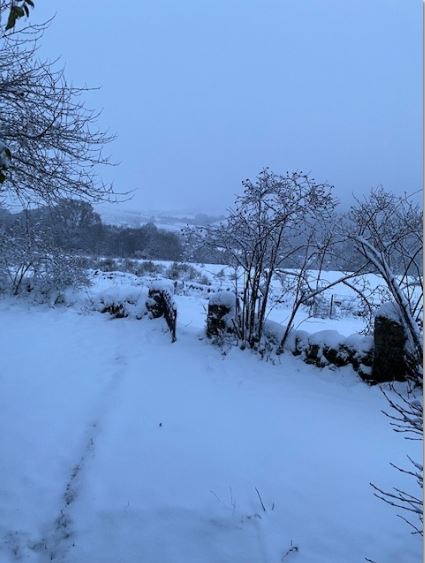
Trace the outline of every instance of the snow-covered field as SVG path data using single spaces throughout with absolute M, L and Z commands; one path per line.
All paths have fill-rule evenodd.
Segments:
M 356 310 L 362 310 L 360 302 L 355 292 L 349 287 L 339 283 L 323 292 L 324 310 L 323 318 L 318 315 L 313 316 L 309 307 L 302 306 L 295 317 L 294 328 L 300 328 L 308 332 L 317 332 L 325 329 L 336 330 L 345 336 L 363 331 L 368 327 L 366 317 L 348 313 L 346 309 L 353 305 Z M 234 291 L 234 270 L 230 267 L 217 264 L 207 264 L 191 263 L 182 265 L 192 269 L 203 278 L 202 282 L 193 277 L 193 272 L 180 272 L 177 282 L 177 294 L 195 296 L 206 309 L 208 300 L 212 292 L 219 291 Z M 139 287 L 151 281 L 168 275 L 173 266 L 173 261 L 147 261 L 162 270 L 151 274 L 144 272 L 143 278 L 119 271 L 108 274 L 99 272 L 99 276 L 94 276 L 95 288 L 103 291 L 105 287 L 119 289 L 123 286 Z M 283 330 L 290 317 L 293 298 L 291 292 L 285 294 L 278 280 L 273 280 L 271 296 L 271 309 L 267 316 L 268 320 L 280 324 Z M 321 272 L 321 282 L 325 285 L 333 283 L 342 277 L 343 273 L 336 271 Z M 374 274 L 368 274 L 363 277 L 366 284 L 376 292 L 383 282 Z M 378 298 L 377 305 L 384 297 L 381 293 L 377 296 L 369 295 L 371 301 Z M 329 306 L 332 298 L 334 302 L 331 317 L 329 319 Z M 132 260 L 133 265 L 144 264 L 146 260 Z M 126 260 L 116 260 L 117 267 L 125 264 Z M 315 279 L 317 272 L 311 269 L 311 278 Z M 241 286 L 243 274 L 239 273 L 239 289 Z M 205 321 L 205 310 L 202 314 L 202 321 Z M 339 301 L 342 305 L 342 310 L 338 305 Z
M 100 291 L 129 283 L 143 291 L 141 281 L 124 274 L 120 276 L 100 276 L 96 287 L 83 292 L 72 306 L 52 308 L 11 301 L 0 302 L 2 353 L 0 357 L 0 451 L 0 561 L 91 563 L 269 563 L 360 563 L 367 558 L 378 563 L 416 563 L 421 561 L 421 543 L 396 515 L 396 511 L 373 496 L 370 481 L 387 490 L 397 485 L 410 491 L 411 480 L 389 466 L 389 462 L 404 465 L 406 452 L 418 459 L 420 447 L 393 432 L 381 411 L 387 405 L 378 387 L 367 387 L 351 369 L 318 369 L 286 354 L 274 363 L 262 361 L 250 352 L 231 349 L 224 354 L 204 337 L 206 295 L 177 294 L 178 318 L 177 343 L 171 344 L 164 320 L 116 319 L 91 311 L 87 304 Z M 332 327 L 346 335 L 361 328 L 360 319 L 306 319 L 303 329 L 311 331 Z

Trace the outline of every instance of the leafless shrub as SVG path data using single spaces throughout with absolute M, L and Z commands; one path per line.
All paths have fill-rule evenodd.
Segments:
M 397 307 L 407 338 L 407 352 L 413 365 L 410 376 L 420 385 L 422 384 L 422 363 L 423 353 L 422 330 L 423 304 L 423 239 L 422 235 L 423 211 L 406 196 L 396 196 L 379 188 L 372 191 L 369 196 L 358 202 L 351 210 L 348 238 L 352 241 L 358 253 L 363 257 L 369 269 L 381 277 L 388 292 Z
M 242 341 L 252 347 L 260 341 L 263 335 L 264 325 L 269 309 L 269 302 L 272 280 L 277 270 L 294 257 L 306 251 L 305 232 L 309 234 L 308 239 L 311 247 L 316 239 L 316 231 L 318 223 L 331 216 L 335 203 L 331 193 L 331 187 L 325 184 L 320 184 L 302 172 L 283 175 L 276 175 L 268 169 L 263 169 L 254 182 L 248 179 L 243 182 L 244 193 L 236 199 L 235 205 L 221 225 L 206 228 L 205 241 L 226 256 L 229 264 L 235 269 L 235 290 L 241 297 L 241 308 L 237 316 L 237 331 Z
M 401 467 L 392 463 L 390 465 L 405 475 L 413 477 L 420 490 L 420 494 L 413 494 L 399 488 L 394 487 L 391 491 L 387 491 L 371 483 L 375 496 L 390 505 L 403 511 L 398 517 L 407 523 L 413 530 L 413 534 L 423 535 L 423 464 L 418 462 L 408 456 L 409 468 Z M 390 413 L 383 411 L 384 415 L 390 419 L 390 424 L 396 432 L 404 434 L 405 438 L 409 440 L 422 441 L 423 437 L 423 408 L 422 397 L 418 397 L 417 389 L 408 388 L 406 396 L 399 392 L 391 384 L 390 389 L 395 398 L 384 390 L 382 391 L 391 409 Z

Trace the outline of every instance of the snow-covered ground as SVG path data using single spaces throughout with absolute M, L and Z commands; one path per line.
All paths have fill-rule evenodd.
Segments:
M 177 295 L 178 317 L 177 343 L 171 344 L 164 320 L 111 319 L 84 306 L 97 292 L 130 280 L 126 276 L 103 278 L 70 307 L 51 308 L 10 301 L 0 302 L 2 353 L 0 357 L 0 523 L 0 561 L 91 563 L 268 563 L 292 561 L 302 563 L 358 563 L 363 561 L 416 563 L 421 561 L 421 543 L 396 516 L 396 511 L 373 496 L 370 481 L 387 490 L 397 485 L 410 491 L 411 480 L 389 466 L 389 461 L 404 465 L 406 452 L 418 459 L 420 447 L 393 432 L 381 411 L 387 405 L 378 387 L 367 387 L 349 367 L 336 370 L 314 368 L 285 353 L 276 363 L 266 362 L 249 352 L 233 349 L 223 352 L 204 337 L 206 298 L 194 295 Z M 342 319 L 334 319 L 338 326 L 325 325 L 346 334 L 357 330 Z
M 354 290 L 342 284 L 338 284 L 328 289 L 323 292 L 324 310 L 323 318 L 318 315 L 312 316 L 309 306 L 301 306 L 294 320 L 294 328 L 314 332 L 326 329 L 336 330 L 345 336 L 363 331 L 367 328 L 367 320 L 365 316 L 360 316 L 349 312 L 350 308 L 361 310 L 361 304 Z M 206 309 L 208 300 L 212 292 L 219 291 L 234 291 L 234 270 L 230 267 L 217 264 L 209 264 L 191 263 L 185 265 L 194 270 L 186 275 L 183 271 L 177 281 L 177 293 L 197 297 Z M 159 277 L 167 276 L 175 263 L 168 261 L 147 261 L 162 271 L 151 274 L 144 272 L 142 277 L 118 271 L 110 274 L 99 272 L 99 276 L 94 277 L 95 288 L 104 290 L 106 277 L 106 286 L 118 288 L 123 285 L 136 287 Z M 271 305 L 267 318 L 285 327 L 290 317 L 293 298 L 291 291 L 285 293 L 280 284 L 276 279 L 272 282 Z M 336 271 L 323 271 L 321 275 L 321 281 L 324 285 L 333 283 L 342 277 L 343 273 Z M 365 282 L 371 289 L 376 291 L 382 285 L 382 280 L 372 273 L 363 276 Z M 369 296 L 371 300 L 375 299 L 377 306 L 385 297 L 384 293 L 377 296 Z M 133 266 L 146 264 L 146 260 L 132 260 Z M 125 265 L 126 260 L 116 260 L 117 269 Z M 314 270 L 310 270 L 311 279 L 315 279 L 318 273 Z M 329 314 L 331 300 L 335 301 L 330 319 Z M 193 277 L 194 272 L 202 278 L 201 282 Z M 239 273 L 239 289 L 241 286 L 243 274 Z M 202 319 L 206 319 L 204 311 Z M 205 280 L 210 284 L 205 286 Z

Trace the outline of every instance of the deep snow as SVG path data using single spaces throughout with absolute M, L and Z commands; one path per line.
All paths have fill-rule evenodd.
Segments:
M 1 437 L 0 492 L 0 562 L 19 560 L 31 562 L 64 561 L 68 563 L 255 563 L 287 561 L 302 563 L 360 563 L 367 557 L 376 562 L 421 562 L 421 543 L 396 516 L 396 511 L 373 496 L 369 481 L 387 489 L 397 485 L 410 489 L 410 480 L 389 466 L 389 462 L 404 464 L 406 452 L 419 458 L 419 447 L 395 434 L 380 411 L 387 405 L 378 387 L 368 388 L 350 368 L 335 370 L 313 368 L 286 354 L 274 365 L 238 348 L 223 353 L 204 338 L 204 301 L 195 297 L 176 296 L 179 309 L 177 343 L 171 344 L 164 320 L 111 319 L 99 313 L 79 311 L 77 307 L 52 309 L 8 302 L 1 303 L 0 412 Z

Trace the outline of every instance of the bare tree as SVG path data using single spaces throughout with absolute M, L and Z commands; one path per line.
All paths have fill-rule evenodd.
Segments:
M 71 86 L 56 63 L 39 59 L 38 50 L 45 26 L 31 26 L 9 32 L 0 31 L 0 166 L 3 182 L 1 191 L 15 196 L 25 203 L 53 202 L 60 198 L 69 197 L 97 200 L 110 198 L 112 191 L 111 185 L 103 182 L 99 176 L 102 166 L 110 163 L 109 157 L 103 154 L 104 146 L 114 138 L 96 127 L 99 113 L 87 108 L 83 99 L 89 89 Z M 4 2 L 0 4 L 0 12 L 8 4 Z
M 284 176 L 275 174 L 266 168 L 262 170 L 254 182 L 248 179 L 243 181 L 244 193 L 236 199 L 235 206 L 229 213 L 228 217 L 219 226 L 207 229 L 207 241 L 229 258 L 230 265 L 237 269 L 236 288 L 241 296 L 241 307 L 237 316 L 237 330 L 241 340 L 252 347 L 262 338 L 265 320 L 268 312 L 273 278 L 277 269 L 282 267 L 293 256 L 303 252 L 305 241 L 295 235 L 309 232 L 312 238 L 318 221 L 331 216 L 335 203 L 331 193 L 331 187 L 326 184 L 320 184 L 306 174 L 300 172 L 288 173 Z
M 293 327 L 293 322 L 299 309 L 312 301 L 334 286 L 345 285 L 355 292 L 363 304 L 370 327 L 372 323 L 376 305 L 384 300 L 394 299 L 402 317 L 409 342 L 410 357 L 412 365 L 411 373 L 414 378 L 417 374 L 416 368 L 422 361 L 422 340 L 421 333 L 423 309 L 422 244 L 422 211 L 406 197 L 399 197 L 378 188 L 362 201 L 358 201 L 348 216 L 338 217 L 338 222 L 328 229 L 329 240 L 323 239 L 322 248 L 308 248 L 297 270 L 276 272 L 293 281 L 289 292 L 293 295 L 291 315 L 279 349 L 282 353 L 287 338 Z M 326 282 L 321 275 L 325 256 L 332 259 L 335 264 L 347 264 L 347 254 L 353 267 L 351 271 L 342 272 L 340 277 L 331 283 Z M 381 284 L 372 287 L 366 274 L 373 272 L 381 279 Z M 310 270 L 315 254 L 320 257 L 317 271 Z
M 348 230 L 348 237 L 353 243 L 356 250 L 366 261 L 370 270 L 380 276 L 397 308 L 407 341 L 406 358 L 408 369 L 408 386 L 405 395 L 391 386 L 391 394 L 382 390 L 390 408 L 390 412 L 384 412 L 395 431 L 404 434 L 407 439 L 423 440 L 423 403 L 417 389 L 422 390 L 423 378 L 422 364 L 423 358 L 423 338 L 422 334 L 423 314 L 423 211 L 407 196 L 397 196 L 387 192 L 381 188 L 377 188 L 351 209 L 351 224 Z M 395 468 L 404 474 L 412 477 L 421 490 L 420 495 L 414 495 L 396 487 L 391 491 L 385 491 L 371 483 L 377 497 L 419 519 L 419 524 L 404 516 L 398 515 L 414 529 L 414 533 L 423 534 L 423 465 L 408 456 L 410 467 L 407 469 L 391 464 Z
M 397 307 L 406 334 L 408 359 L 411 366 L 411 377 L 422 385 L 422 367 L 423 352 L 422 329 L 423 305 L 423 238 L 422 233 L 423 211 L 406 196 L 397 196 L 379 188 L 374 190 L 351 210 L 350 223 L 347 236 L 353 243 L 356 250 L 366 262 L 369 269 L 381 277 Z

